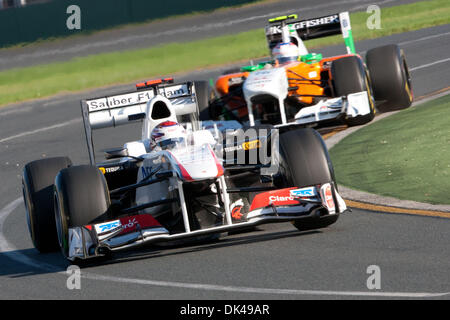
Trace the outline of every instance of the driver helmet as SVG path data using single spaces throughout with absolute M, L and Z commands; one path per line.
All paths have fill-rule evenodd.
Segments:
M 156 126 L 152 131 L 150 139 L 150 145 L 152 149 L 159 148 L 163 150 L 169 150 L 173 148 L 177 144 L 186 142 L 187 135 L 186 131 L 183 126 L 176 122 L 172 121 L 164 121 Z
M 272 50 L 272 55 L 276 62 L 280 65 L 282 65 L 293 62 L 298 61 L 299 55 L 298 47 L 294 44 L 294 43 L 291 42 L 287 43 L 280 43 L 274 47 L 273 52 Z

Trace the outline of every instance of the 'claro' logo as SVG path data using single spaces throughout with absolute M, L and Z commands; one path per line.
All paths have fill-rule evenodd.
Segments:
M 294 199 L 294 197 L 290 196 L 270 196 L 269 199 L 269 201 L 274 202 L 291 201 L 295 200 Z
M 132 218 L 134 219 L 128 219 L 128 222 L 126 224 L 122 224 L 122 225 L 124 229 L 128 229 L 134 227 L 135 225 L 136 224 L 137 224 L 136 218 Z

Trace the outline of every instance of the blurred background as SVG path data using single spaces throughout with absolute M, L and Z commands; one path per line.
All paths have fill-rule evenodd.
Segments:
M 0 0 L 0 9 L 3 9 L 17 7 L 23 7 L 30 4 L 34 4 L 41 3 L 49 2 L 52 0 Z
M 227 6 L 234 6 L 257 1 L 255 0 L 211 0 L 207 1 L 197 0 L 186 1 L 182 0 L 173 0 L 168 3 L 163 1 L 129 0 L 98 0 L 94 1 L 88 0 L 0 0 L 0 30 L 8 30 L 0 33 L 0 48 L 26 42 L 31 42 L 41 39 L 64 36 L 72 34 L 76 31 L 67 29 L 66 22 L 68 18 L 67 8 L 72 5 L 78 5 L 82 16 L 82 31 L 86 32 L 103 29 L 125 24 L 136 23 L 199 11 L 208 11 Z

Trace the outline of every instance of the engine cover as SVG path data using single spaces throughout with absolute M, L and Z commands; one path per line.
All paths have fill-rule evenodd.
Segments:
M 243 86 L 244 96 L 246 100 L 248 105 L 251 105 L 251 99 L 256 96 L 261 95 L 270 95 L 278 100 L 283 99 L 287 96 L 288 92 L 288 82 L 285 68 L 274 68 L 261 70 L 250 73 L 248 77 L 245 81 Z

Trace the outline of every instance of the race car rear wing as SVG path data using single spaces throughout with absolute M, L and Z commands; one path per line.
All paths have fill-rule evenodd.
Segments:
M 177 116 L 198 113 L 197 101 L 195 91 L 195 86 L 193 82 L 189 82 L 174 84 L 172 78 L 153 80 L 137 84 L 136 90 L 113 95 L 84 100 L 81 101 L 82 115 L 91 165 L 95 163 L 93 136 L 92 130 L 103 128 L 114 127 L 135 122 L 140 121 L 146 117 L 147 102 L 151 100 L 157 94 L 161 95 L 169 99 L 173 106 Z
M 269 25 L 266 26 L 265 31 L 267 41 L 270 50 L 272 50 L 276 45 L 282 41 L 282 26 L 286 24 L 289 26 L 289 31 L 295 33 L 302 40 L 308 40 L 335 35 L 342 34 L 347 48 L 347 53 L 355 53 L 355 48 L 351 29 L 349 13 L 347 12 L 342 12 L 334 14 L 306 20 L 294 20 L 297 16 L 293 15 L 275 18 L 269 20 Z

